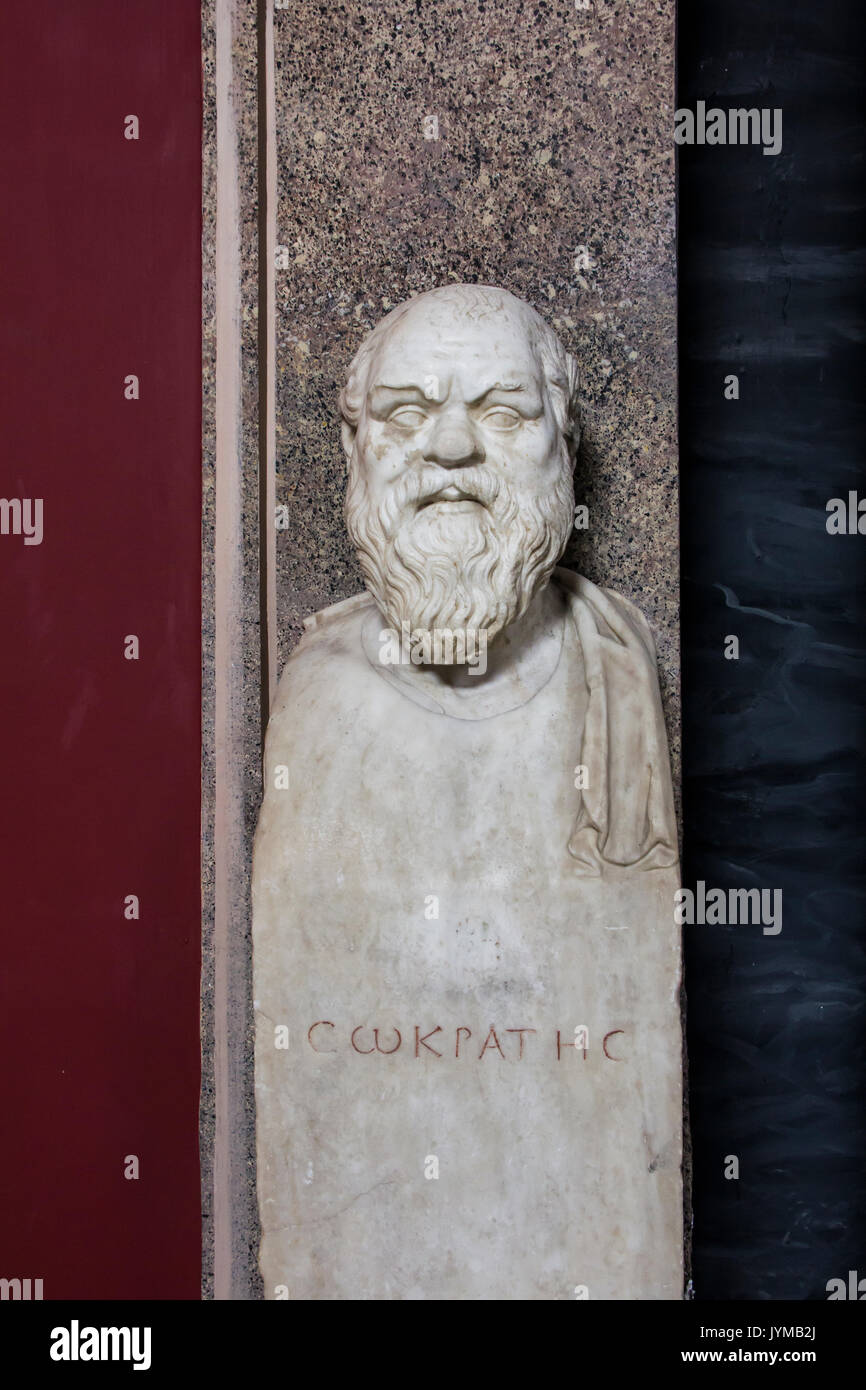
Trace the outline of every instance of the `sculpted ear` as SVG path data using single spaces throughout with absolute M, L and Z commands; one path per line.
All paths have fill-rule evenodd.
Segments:
M 347 462 L 351 462 L 356 434 L 356 429 L 346 421 L 344 419 L 341 429 L 341 441 Z

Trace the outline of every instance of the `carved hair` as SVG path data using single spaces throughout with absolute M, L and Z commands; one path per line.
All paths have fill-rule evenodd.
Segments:
M 369 373 L 382 342 L 407 314 L 424 300 L 449 303 L 467 317 L 476 321 L 508 311 L 520 319 L 530 345 L 540 364 L 552 398 L 555 414 L 573 465 L 580 437 L 578 389 L 579 379 L 577 362 L 565 349 L 555 332 L 531 306 L 503 289 L 487 285 L 455 284 L 440 287 L 413 297 L 387 314 L 365 338 L 349 366 L 346 383 L 340 395 L 340 410 L 344 421 L 354 432 L 359 422 L 367 390 Z

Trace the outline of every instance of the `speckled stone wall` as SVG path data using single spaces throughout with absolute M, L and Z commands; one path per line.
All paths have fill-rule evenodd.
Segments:
M 576 476 L 576 499 L 590 505 L 590 531 L 576 534 L 565 561 L 596 582 L 614 587 L 640 604 L 655 633 L 677 782 L 679 746 L 674 186 L 674 0 L 594 0 L 584 9 L 570 0 L 462 0 L 458 3 L 385 4 L 354 0 L 334 5 L 292 0 L 275 14 L 278 180 L 277 235 L 289 265 L 277 271 L 277 502 L 288 504 L 289 528 L 277 535 L 277 605 L 280 667 L 293 647 L 305 616 L 364 587 L 341 517 L 345 465 L 339 443 L 337 399 L 347 364 L 364 336 L 387 310 L 411 295 L 451 280 L 499 284 L 534 304 L 583 365 L 585 433 Z

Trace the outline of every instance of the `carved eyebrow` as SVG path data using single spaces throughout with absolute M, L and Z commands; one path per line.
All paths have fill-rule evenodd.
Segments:
M 481 405 L 490 395 L 497 393 L 523 396 L 533 401 L 538 400 L 538 394 L 534 386 L 529 383 L 495 383 L 467 403 L 473 407 Z
M 389 404 L 389 398 L 400 397 L 415 399 L 427 407 L 442 404 L 437 398 L 431 397 L 416 383 L 395 384 L 377 383 L 369 391 L 369 399 L 373 410 L 380 409 Z M 512 382 L 493 382 L 467 403 L 472 409 L 481 406 L 491 395 L 500 394 L 523 398 L 533 404 L 541 404 L 538 390 L 532 383 Z
M 429 403 L 430 398 L 426 396 L 421 386 L 414 383 L 408 383 L 401 385 L 389 385 L 382 383 L 377 383 L 370 391 L 370 398 L 375 403 L 376 398 L 380 396 L 397 395 L 409 395 L 416 396 Z

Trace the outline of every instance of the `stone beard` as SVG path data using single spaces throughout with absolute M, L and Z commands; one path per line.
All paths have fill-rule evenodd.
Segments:
M 632 603 L 556 566 L 573 525 L 572 471 L 577 440 L 577 366 L 536 311 L 501 289 L 450 285 L 399 305 L 360 346 L 340 400 L 348 475 L 345 516 L 368 590 L 311 617 L 281 679 L 265 743 L 265 788 L 252 869 L 258 1173 L 265 1297 L 318 1299 L 682 1298 L 680 944 L 673 910 L 679 877 L 667 748 L 650 629 Z M 486 633 L 487 663 L 470 674 L 451 646 L 446 663 L 381 665 L 379 637 L 388 626 Z
M 573 524 L 573 496 L 570 461 L 563 445 L 563 468 L 551 494 L 540 498 L 476 468 L 462 472 L 460 487 L 483 503 L 486 513 L 443 513 L 423 504 L 442 490 L 442 477 L 435 468 L 408 475 L 377 510 L 371 505 L 362 466 L 356 457 L 351 462 L 345 509 L 347 529 L 357 551 L 367 586 L 383 613 L 398 631 L 405 621 L 415 630 L 466 629 L 486 632 L 489 641 L 523 615 L 536 592 L 546 584 L 568 540 Z

